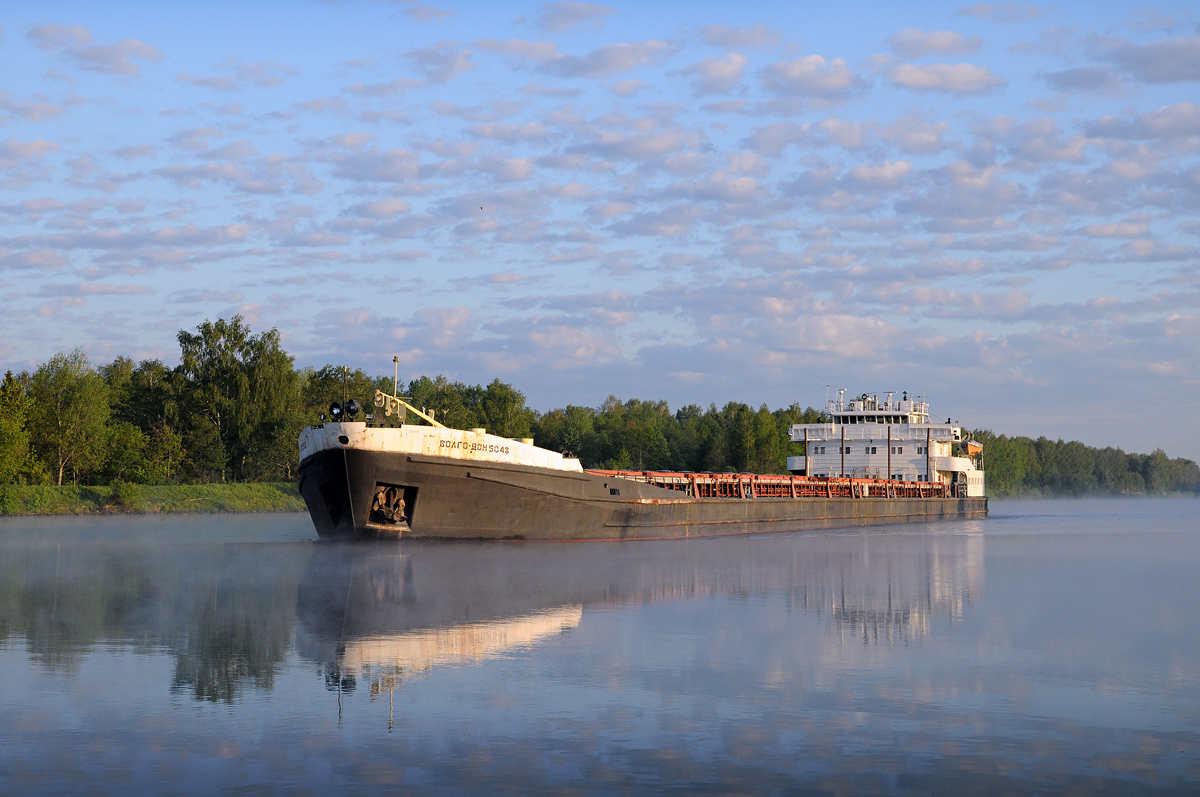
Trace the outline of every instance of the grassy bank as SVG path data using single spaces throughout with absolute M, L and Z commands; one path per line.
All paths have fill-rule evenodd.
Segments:
M 76 486 L 0 486 L 0 515 L 73 515 L 107 513 L 200 513 L 305 511 L 305 505 L 294 483 L 240 483 L 235 484 L 160 485 Z

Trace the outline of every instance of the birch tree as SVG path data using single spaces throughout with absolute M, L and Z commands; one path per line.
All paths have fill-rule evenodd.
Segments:
M 61 486 L 68 471 L 74 482 L 78 482 L 80 474 L 96 469 L 103 464 L 106 427 L 110 415 L 107 383 L 91 368 L 87 355 L 78 348 L 68 353 L 58 353 L 37 369 L 33 376 L 30 390 L 31 402 L 29 424 L 34 449 Z

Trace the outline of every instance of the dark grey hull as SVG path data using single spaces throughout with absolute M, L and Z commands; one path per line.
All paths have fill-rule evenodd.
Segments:
M 322 451 L 304 460 L 300 468 L 300 489 L 319 535 L 324 539 L 383 537 L 471 539 L 585 540 L 655 539 L 730 535 L 932 521 L 984 518 L 987 514 L 987 498 L 691 498 L 676 491 L 613 477 L 425 456 L 343 449 Z M 384 512 L 380 500 L 387 490 L 404 501 Z

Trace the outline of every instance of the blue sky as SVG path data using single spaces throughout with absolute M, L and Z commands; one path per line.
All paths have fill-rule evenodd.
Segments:
M 934 412 L 1007 433 L 1044 434 L 1199 458 L 1200 194 L 1200 21 L 1191 9 L 1129 5 L 919 4 L 660 4 L 451 4 L 348 2 L 305 4 L 23 4 L 0 17 L 0 365 L 20 370 L 80 344 L 100 363 L 121 354 L 175 361 L 177 330 L 241 312 L 255 329 L 278 328 L 299 366 L 343 362 L 385 374 L 398 353 L 404 376 L 441 373 L 473 383 L 498 376 L 522 389 L 536 408 L 599 403 L 609 394 L 684 403 L 821 404 L 827 385 L 861 391 L 909 390 L 929 395 Z

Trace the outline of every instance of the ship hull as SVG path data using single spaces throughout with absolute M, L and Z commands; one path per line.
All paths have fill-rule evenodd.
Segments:
M 959 498 L 818 497 L 798 498 L 691 498 L 672 490 L 606 475 L 411 454 L 345 448 L 321 450 L 305 458 L 300 467 L 300 490 L 322 539 L 376 537 L 517 540 L 615 540 L 699 537 L 984 518 L 988 512 L 987 497 Z M 401 500 L 386 507 L 384 497 Z

